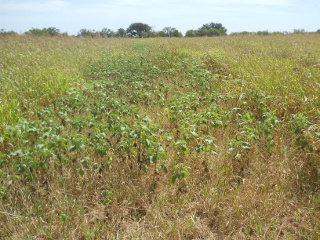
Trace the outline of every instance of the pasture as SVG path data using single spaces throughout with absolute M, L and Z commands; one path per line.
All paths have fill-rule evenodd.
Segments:
M 270 36 L 233 36 L 198 38 L 114 39 L 85 39 L 69 37 L 54 38 L 17 36 L 0 38 L 0 203 L 0 239 L 265 239 L 319 239 L 320 233 L 320 34 L 290 34 Z

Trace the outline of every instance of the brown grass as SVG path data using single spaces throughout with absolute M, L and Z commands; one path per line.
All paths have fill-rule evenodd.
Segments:
M 117 149 L 117 141 L 108 133 L 105 139 L 111 144 L 110 150 L 106 156 L 100 156 L 90 147 L 87 154 L 82 151 L 68 152 L 57 150 L 62 156 L 49 159 L 49 170 L 35 170 L 33 180 L 16 180 L 15 159 L 1 158 L 10 163 L 0 169 L 0 190 L 7 194 L 0 201 L 0 239 L 248 239 L 320 239 L 319 150 L 319 118 L 318 97 L 315 93 L 319 90 L 318 69 L 313 67 L 319 59 L 318 36 L 278 36 L 262 38 L 250 36 L 200 39 L 198 44 L 189 39 L 175 40 L 124 40 L 123 42 L 85 39 L 51 40 L 32 42 L 32 50 L 25 50 L 33 39 L 23 38 L 18 41 L 24 41 L 17 52 L 34 52 L 35 46 L 44 47 L 45 42 L 62 46 L 64 50 L 70 48 L 66 58 L 72 58 L 72 72 L 81 80 L 69 83 L 78 93 L 88 97 L 86 102 L 100 100 L 101 90 L 91 86 L 91 74 L 88 65 L 114 50 L 113 57 L 133 59 L 142 56 L 163 70 L 173 68 L 180 60 L 175 53 L 203 64 L 207 70 L 220 75 L 211 78 L 210 89 L 207 93 L 201 86 L 185 86 L 192 82 L 185 73 L 188 69 L 172 74 L 163 74 L 154 79 L 147 79 L 150 83 L 161 82 L 168 87 L 163 104 L 154 104 L 147 96 L 137 105 L 140 116 L 147 115 L 163 132 L 157 134 L 167 154 L 167 158 L 156 164 L 147 164 L 148 170 L 143 172 L 138 149 L 134 147 L 131 155 L 126 155 L 124 151 Z M 214 93 L 228 100 L 218 98 L 212 103 L 198 100 L 185 103 L 201 107 L 188 113 L 198 114 L 215 104 L 217 108 L 228 112 L 235 108 L 240 108 L 225 121 L 226 127 L 209 128 L 199 127 L 197 133 L 214 137 L 215 152 L 196 152 L 197 140 L 193 139 L 187 142 L 190 151 L 186 153 L 179 152 L 176 142 L 183 139 L 182 126 L 187 125 L 184 121 L 188 116 L 177 115 L 177 121 L 170 120 L 168 110 L 170 106 L 184 98 L 189 93 L 202 91 L 209 96 Z M 258 130 L 256 139 L 244 136 L 242 118 L 248 112 L 252 113 L 256 121 L 263 121 L 263 104 L 282 121 L 281 125 L 275 126 L 272 141 L 253 122 L 247 125 Z M 312 123 L 296 134 L 288 127 L 293 115 L 298 113 L 304 113 Z M 72 136 L 76 134 L 87 137 L 94 134 L 90 127 L 77 132 L 68 121 L 63 121 L 54 114 L 53 121 L 59 119 L 65 127 L 60 136 Z M 189 177 L 170 184 L 170 175 L 174 174 L 173 165 L 182 164 L 191 172 Z M 0 144 L 1 153 L 6 154 L 25 145 L 19 139 L 11 138 Z M 249 150 L 238 149 L 240 157 L 230 151 L 230 141 L 244 139 L 251 144 Z M 51 97 L 38 99 L 37 106 L 29 106 L 28 110 L 36 111 L 38 105 L 59 111 L 59 107 L 54 106 Z M 90 110 L 86 105 L 71 114 L 70 119 L 90 119 Z M 303 68 L 299 78 L 293 79 L 298 73 L 291 69 L 293 61 Z M 294 83 L 273 83 L 278 76 L 291 78 Z M 300 82 L 308 69 L 312 72 L 308 86 Z M 90 156 L 90 168 L 86 169 L 80 161 Z M 33 113 L 27 113 L 28 120 L 44 120 Z M 107 118 L 105 113 L 97 124 L 107 125 Z M 256 92 L 272 95 L 272 99 L 256 96 Z M 172 133 L 175 138 L 171 141 L 165 140 L 165 133 Z M 306 57 L 301 53 L 313 50 L 314 57 Z M 127 93 L 122 85 L 123 92 L 119 91 L 119 98 L 125 98 Z M 67 90 L 62 90 L 55 100 L 67 95 Z M 268 55 L 270 62 L 256 62 L 257 57 L 267 59 Z M 128 125 L 134 125 L 137 119 L 128 117 Z M 160 168 L 163 162 L 169 170 L 168 175 Z M 270 140 L 275 143 L 271 150 L 266 147 Z M 112 93 L 113 88 L 109 86 L 110 96 L 116 99 L 116 93 Z M 288 48 L 287 43 L 304 43 Z M 134 49 L 132 56 L 123 49 Z M 89 54 L 90 49 L 95 52 L 87 58 L 84 53 Z M 162 58 L 166 53 L 169 61 L 165 62 Z M 281 84 L 287 90 L 279 93 Z M 73 59 L 83 55 L 86 60 Z M 12 116 L 3 117 L 7 122 Z M 65 71 L 61 61 L 57 63 Z M 83 169 L 84 174 L 79 174 L 79 169 Z M 300 53 L 293 52 L 301 47 Z M 117 78 L 109 77 L 108 82 Z M 308 142 L 307 148 L 302 144 Z

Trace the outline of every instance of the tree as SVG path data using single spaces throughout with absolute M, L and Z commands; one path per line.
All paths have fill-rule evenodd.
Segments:
M 157 34 L 161 37 L 182 37 L 182 33 L 180 32 L 175 28 L 169 27 L 165 27 L 165 28 Z
M 210 22 L 212 23 L 205 24 L 197 30 L 188 30 L 186 33 L 186 37 L 190 37 L 205 36 L 216 36 L 227 35 L 227 29 L 220 23 L 216 23 Z
M 25 33 L 26 35 L 37 36 L 52 36 L 50 37 L 59 36 L 60 34 L 60 30 L 54 27 L 48 27 L 50 28 L 45 28 L 41 29 L 37 28 L 33 28 L 26 32 Z
M 224 33 L 228 32 L 226 31 L 228 30 L 224 27 L 223 26 L 221 23 L 216 23 L 210 22 L 212 23 L 204 24 L 203 25 L 200 29 L 200 30 L 204 30 L 204 29 L 208 30 L 212 29 L 216 29 Z
M 99 36 L 99 32 L 94 31 L 96 30 L 81 29 L 78 33 L 78 35 L 76 36 L 81 37 L 85 37 L 83 38 L 89 37 L 93 38 Z
M 198 32 L 196 31 L 198 30 L 188 30 L 185 35 L 187 37 L 196 37 Z
M 54 27 L 48 27 L 50 28 L 45 28 L 42 30 L 46 32 L 46 35 L 52 36 L 51 37 L 60 35 L 60 30 Z
M 319 28 L 316 32 L 316 33 L 320 33 L 320 29 Z
M 149 33 L 150 33 L 152 28 L 148 25 L 143 23 L 132 23 L 127 29 L 126 31 L 129 36 L 142 38 L 145 37 L 149 37 Z
M 126 30 L 122 28 L 119 28 L 116 33 L 116 37 L 125 37 L 126 35 Z
M 100 36 L 104 38 L 114 37 L 115 35 L 115 34 L 112 30 L 107 28 L 103 28 L 99 33 Z
M 207 35 L 205 36 L 219 36 L 224 35 L 220 30 L 216 29 L 211 29 L 207 30 Z
M 294 29 L 293 33 L 296 34 L 304 34 L 307 32 L 303 29 Z
M 260 35 L 270 35 L 271 33 L 267 30 L 263 31 L 259 31 L 255 34 Z
M 215 36 L 226 35 L 227 29 L 220 23 L 216 23 L 210 22 L 212 23 L 205 24 L 200 28 L 197 30 L 199 31 L 201 36 Z
M 13 36 L 18 35 L 18 33 L 14 31 L 5 31 L 5 29 L 0 29 L 0 36 Z
M 30 31 L 25 32 L 25 35 L 37 36 L 41 36 L 45 35 L 45 32 L 42 30 L 38 28 L 33 28 L 29 30 Z
M 235 36 L 240 35 L 253 35 L 256 33 L 247 31 L 243 31 L 241 32 L 233 32 L 229 35 Z

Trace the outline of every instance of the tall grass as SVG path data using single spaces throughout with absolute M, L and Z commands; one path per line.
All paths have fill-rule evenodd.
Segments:
M 1 37 L 0 41 L 1 47 L 0 53 L 1 65 L 1 95 L 0 121 L 4 123 L 16 122 L 25 110 L 32 111 L 32 106 L 45 105 L 51 100 L 66 93 L 69 88 L 83 81 L 83 72 L 86 66 L 91 59 L 100 57 L 105 54 L 109 54 L 119 49 L 125 40 L 114 40 L 107 43 L 100 40 L 90 41 L 86 39 L 69 38 L 25 37 L 19 37 Z
M 281 97 L 302 102 L 319 102 L 318 97 L 320 68 L 319 64 L 320 52 L 318 34 L 307 35 L 267 36 L 255 36 L 223 37 L 217 38 L 170 39 L 163 40 L 153 39 L 147 40 L 143 43 L 136 43 L 132 48 L 123 49 L 134 41 L 120 39 L 104 41 L 103 39 L 51 38 L 1 37 L 1 103 L 1 122 L 17 121 L 23 109 L 30 105 L 45 104 L 46 100 L 65 93 L 68 87 L 75 83 L 81 82 L 83 75 L 83 70 L 91 59 L 98 58 L 116 52 L 123 54 L 146 54 L 138 52 L 140 48 L 152 55 L 165 48 L 170 51 L 179 50 L 191 51 L 196 55 L 201 55 L 207 62 L 209 67 L 216 68 L 226 73 L 231 74 L 231 78 L 242 78 L 245 83 L 267 93 L 276 94 Z M 146 41 L 150 45 L 147 49 Z
M 220 57 L 223 62 L 228 65 L 234 76 L 243 78 L 251 85 L 264 91 L 281 96 L 292 97 L 298 100 L 313 99 L 318 97 L 317 93 L 319 86 L 319 58 L 320 54 L 319 45 L 319 35 L 305 35 L 299 36 L 287 35 L 289 36 L 255 37 L 251 38 L 245 37 L 241 37 L 227 40 L 218 47 L 217 53 L 213 52 L 213 58 Z
M 8 37 L 0 39 L 1 89 L 0 181 L 0 223 L 0 239 L 28 239 L 33 238 L 58 239 L 318 239 L 320 235 L 319 217 L 320 195 L 320 128 L 319 93 L 320 35 L 244 36 L 182 39 L 101 39 Z

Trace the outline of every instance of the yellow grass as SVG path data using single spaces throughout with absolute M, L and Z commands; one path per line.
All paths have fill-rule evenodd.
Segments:
M 182 39 L 106 39 L 0 37 L 0 103 L 0 206 L 0 239 L 265 239 L 320 239 L 320 146 L 320 90 L 320 35 L 315 34 L 276 36 L 235 36 Z

